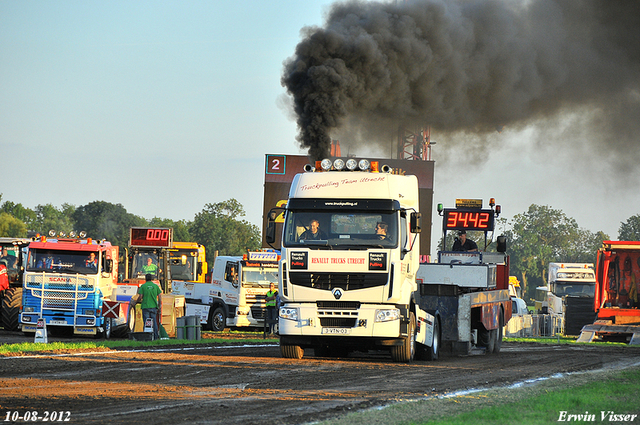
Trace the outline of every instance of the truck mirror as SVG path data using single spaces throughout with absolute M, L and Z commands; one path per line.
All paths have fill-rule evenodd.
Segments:
M 268 218 L 269 222 L 274 222 L 277 217 L 277 212 L 273 210 L 271 210 L 268 214 Z
M 111 259 L 107 259 L 105 265 L 105 272 L 110 273 L 112 272 L 113 266 L 113 260 Z
M 502 253 L 506 252 L 507 248 L 507 245 L 506 236 L 498 236 L 497 239 L 497 251 Z
M 265 235 L 265 239 L 267 243 L 272 244 L 275 242 L 275 237 L 276 229 L 275 222 L 271 220 L 269 220 L 266 230 Z
M 410 229 L 411 233 L 421 233 L 421 213 L 415 212 L 414 211 L 411 215 L 410 222 Z
M 197 265 L 197 273 L 198 275 L 202 274 L 203 266 L 202 262 L 198 262 Z

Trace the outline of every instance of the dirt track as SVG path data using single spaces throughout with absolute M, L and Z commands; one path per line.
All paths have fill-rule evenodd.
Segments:
M 150 351 L 111 351 L 40 356 L 0 357 L 0 413 L 3 420 L 7 411 L 49 411 L 69 411 L 71 423 L 146 423 L 163 424 L 188 423 L 263 424 L 293 424 L 306 423 L 340 415 L 345 412 L 465 389 L 496 386 L 566 372 L 595 369 L 640 362 L 640 350 L 626 347 L 562 346 L 505 343 L 499 356 L 446 357 L 436 362 L 393 363 L 386 353 L 362 354 L 343 359 L 316 359 L 310 349 L 300 361 L 281 358 L 278 345 L 224 347 L 213 345 L 169 348 Z

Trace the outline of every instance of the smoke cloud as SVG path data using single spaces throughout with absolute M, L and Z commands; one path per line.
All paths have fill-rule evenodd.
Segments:
M 606 157 L 628 169 L 640 159 L 640 2 L 620 0 L 555 1 L 551 0 L 510 1 L 486 0 L 422 0 L 396 3 L 349 1 L 332 5 L 323 27 L 305 27 L 294 55 L 285 62 L 282 81 L 292 99 L 299 132 L 298 140 L 315 160 L 327 156 L 332 135 L 342 132 L 367 143 L 390 144 L 400 125 L 408 127 L 430 125 L 440 140 L 464 143 L 470 133 L 482 138 L 503 127 L 523 128 L 534 123 L 558 123 L 562 117 L 574 118 L 574 130 L 580 129 L 580 143 L 606 146 Z M 550 136 L 542 129 L 538 137 Z

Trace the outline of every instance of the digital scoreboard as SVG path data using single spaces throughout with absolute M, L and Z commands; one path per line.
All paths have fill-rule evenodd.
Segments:
M 444 230 L 461 230 L 484 231 L 494 231 L 495 214 L 494 210 L 475 210 L 453 209 L 444 209 L 443 214 L 443 226 Z
M 130 239 L 129 246 L 134 247 L 161 248 L 169 248 L 172 246 L 173 230 L 172 228 L 158 228 L 138 227 L 130 228 Z

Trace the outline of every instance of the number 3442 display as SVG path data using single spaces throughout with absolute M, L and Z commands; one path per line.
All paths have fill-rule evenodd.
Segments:
M 490 231 L 494 230 L 494 211 L 490 210 L 472 211 L 448 210 L 444 210 L 444 224 L 445 230 L 467 230 Z

